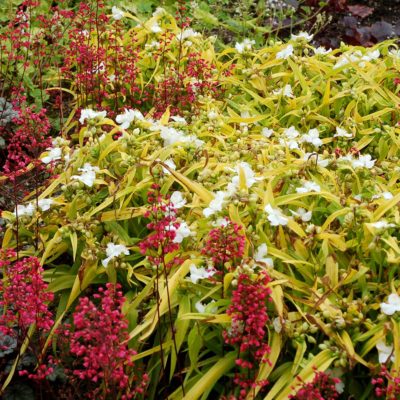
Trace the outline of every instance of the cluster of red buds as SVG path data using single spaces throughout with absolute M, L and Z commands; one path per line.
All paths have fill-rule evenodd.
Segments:
M 375 387 L 375 393 L 377 397 L 383 397 L 388 400 L 398 400 L 400 397 L 400 376 L 395 374 L 395 370 L 390 372 L 385 366 L 382 366 L 377 378 L 372 379 L 372 383 Z

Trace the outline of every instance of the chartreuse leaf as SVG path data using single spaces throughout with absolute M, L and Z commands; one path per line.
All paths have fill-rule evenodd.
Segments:
M 237 356 L 236 352 L 230 352 L 222 358 L 214 365 L 204 373 L 198 381 L 186 394 L 183 398 L 183 400 L 197 400 L 206 391 L 213 387 L 218 381 L 221 377 L 234 367 L 235 363 L 236 356 Z

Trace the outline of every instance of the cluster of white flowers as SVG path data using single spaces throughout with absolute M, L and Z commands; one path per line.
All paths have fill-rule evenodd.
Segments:
M 81 175 L 73 175 L 71 178 L 79 181 L 83 183 L 89 187 L 92 187 L 96 178 L 96 172 L 100 170 L 97 166 L 93 166 L 89 163 L 85 163 L 83 167 L 77 170 L 81 172 Z
M 82 111 L 81 109 L 81 114 L 79 120 L 79 121 L 82 125 L 87 119 L 89 120 L 97 118 L 102 119 L 103 119 L 106 117 L 107 113 L 106 111 L 95 111 L 91 109 L 83 109 Z
M 19 217 L 28 216 L 32 216 L 36 210 L 36 202 L 31 202 L 26 205 L 17 205 L 13 212 L 14 215 Z M 51 206 L 54 202 L 54 200 L 50 198 L 51 199 L 39 199 L 37 203 L 38 208 L 42 211 L 46 211 L 50 209 Z
M 186 133 L 180 130 L 178 130 L 172 127 L 166 126 L 158 125 L 153 128 L 155 130 L 160 130 L 160 135 L 164 142 L 164 147 L 178 143 L 183 144 L 193 144 L 197 148 L 201 147 L 205 142 L 199 139 L 194 135 L 186 135 Z
M 353 63 L 357 64 L 362 68 L 366 66 L 366 62 L 370 62 L 379 58 L 380 54 L 379 50 L 370 51 L 365 54 L 365 55 L 359 50 L 358 50 L 353 53 L 343 55 L 338 61 L 333 68 L 334 69 L 338 69 L 349 64 L 349 63 Z
M 302 135 L 302 136 L 300 139 L 301 142 L 306 143 L 312 144 L 313 146 L 318 148 L 319 147 L 323 144 L 321 139 L 319 138 L 319 134 L 318 130 L 314 128 L 315 129 L 310 129 L 307 134 Z
M 228 185 L 227 188 L 227 192 L 228 196 L 233 195 L 237 190 L 239 186 L 240 180 L 240 175 L 242 172 L 245 180 L 246 188 L 250 188 L 253 184 L 262 179 L 263 178 L 255 178 L 255 174 L 250 165 L 246 162 L 240 162 L 233 170 L 236 174 Z
M 375 163 L 376 160 L 373 160 L 371 155 L 370 154 L 362 155 L 358 156 L 358 158 L 353 158 L 355 157 L 351 154 L 344 156 L 337 159 L 338 162 L 349 162 L 354 169 L 359 168 L 365 168 L 370 169 L 374 167 Z
M 299 137 L 300 133 L 296 130 L 294 126 L 292 126 L 284 130 L 284 138 L 280 138 L 279 141 L 280 145 L 287 147 L 291 150 L 298 149 L 299 149 L 299 145 L 297 141 L 298 136 Z

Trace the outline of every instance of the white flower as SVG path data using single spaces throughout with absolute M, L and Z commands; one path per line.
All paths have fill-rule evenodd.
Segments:
M 299 136 L 300 133 L 296 130 L 294 126 L 291 126 L 291 127 L 284 130 L 284 135 L 289 139 L 294 139 Z
M 243 42 L 235 44 L 235 48 L 239 54 L 241 54 L 248 51 L 251 51 L 252 47 L 255 43 L 255 42 L 256 41 L 245 38 L 243 41 Z
M 336 134 L 335 132 L 334 137 L 338 137 L 351 138 L 352 136 L 352 134 L 347 132 L 346 130 L 339 127 L 336 127 Z
M 319 47 L 314 49 L 314 53 L 317 55 L 324 55 L 328 54 L 333 50 L 331 49 L 325 49 L 325 48 L 321 46 Z
M 46 211 L 50 209 L 50 207 L 54 202 L 54 200 L 52 199 L 39 199 L 38 202 L 38 206 L 42 211 Z
M 175 209 L 179 209 L 183 207 L 186 203 L 186 199 L 183 197 L 181 192 L 179 191 L 174 191 L 171 196 L 170 198 L 170 202 Z
M 267 204 L 264 209 L 266 213 L 267 212 L 268 216 L 267 218 L 272 226 L 274 226 L 287 225 L 289 221 L 289 218 L 284 215 L 279 208 L 274 208 L 269 204 Z
M 53 161 L 55 161 L 61 159 L 62 153 L 62 149 L 58 147 L 54 147 L 56 148 L 50 148 L 46 149 L 49 150 L 48 155 L 44 157 L 41 159 L 43 163 L 48 164 Z
M 382 194 L 382 196 L 385 200 L 389 200 L 393 198 L 394 197 L 392 193 L 391 192 L 385 191 L 386 192 L 382 192 L 381 196 Z
M 204 141 L 200 140 L 194 135 L 190 135 L 186 136 L 184 132 L 171 127 L 161 126 L 158 128 L 161 130 L 160 135 L 164 142 L 164 146 L 168 146 L 177 143 L 186 143 L 193 144 L 197 148 L 203 145 Z
M 298 208 L 297 211 L 295 211 L 291 210 L 291 212 L 294 216 L 298 217 L 304 222 L 308 222 L 311 220 L 312 216 L 312 211 L 307 211 L 303 208 Z
M 161 16 L 165 14 L 166 13 L 165 9 L 161 7 L 157 7 L 155 11 L 153 12 L 152 16 Z
M 31 203 L 30 203 L 25 206 L 26 205 L 17 205 L 17 206 L 13 213 L 17 216 L 18 213 L 18 217 L 27 216 L 31 216 L 34 214 L 35 210 L 35 206 Z
M 395 312 L 400 311 L 400 297 L 397 293 L 393 293 L 388 296 L 388 302 L 386 303 L 381 303 L 380 305 L 382 313 L 386 314 L 387 315 L 393 315 Z
M 237 175 L 233 177 L 231 182 L 228 184 L 227 191 L 229 195 L 230 195 L 234 194 L 239 186 L 240 180 L 240 174 L 242 170 L 245 179 L 245 183 L 247 188 L 249 188 L 256 182 L 262 178 L 255 178 L 255 174 L 250 165 L 246 162 L 240 162 L 234 169 L 237 174 Z
M 100 73 L 105 72 L 106 68 L 104 62 L 100 62 L 100 64 L 99 64 L 93 68 L 92 73 L 96 74 Z
M 316 183 L 312 181 L 304 181 L 303 184 L 303 186 L 299 188 L 296 188 L 296 192 L 299 193 L 317 192 L 319 192 L 321 191 L 321 187 Z
M 106 117 L 106 111 L 103 111 L 97 112 L 91 109 L 84 109 L 81 111 L 81 115 L 79 121 L 83 125 L 86 119 L 91 119 L 100 118 L 102 119 Z
M 176 166 L 173 160 L 171 159 L 167 159 L 169 160 L 165 160 L 164 163 L 165 164 L 171 169 L 174 170 L 176 170 Z M 169 170 L 164 167 L 162 167 L 164 174 L 169 175 L 171 175 L 170 174 Z
M 218 218 L 212 225 L 216 227 L 225 227 L 229 224 L 229 220 L 226 218 Z
M 264 127 L 261 132 L 264 137 L 269 138 L 274 134 L 273 130 L 266 127 Z
M 397 59 L 400 59 L 400 50 L 398 49 L 391 49 L 388 54 L 390 56 Z
M 319 137 L 319 133 L 317 129 L 310 129 L 308 133 L 303 135 L 301 138 L 301 141 L 304 142 L 309 143 L 318 148 L 319 147 L 323 144 L 321 139 Z
M 125 108 L 124 114 L 117 115 L 116 118 L 116 122 L 121 125 L 119 126 L 123 129 L 128 129 L 131 123 L 135 120 L 144 120 L 144 117 L 142 113 L 138 110 L 127 109 Z
M 374 165 L 376 160 L 372 160 L 372 159 L 371 155 L 367 154 L 368 155 L 360 155 L 358 159 L 353 159 L 351 162 L 353 168 L 366 168 L 371 169 Z
M 124 16 L 124 11 L 123 11 L 115 6 L 113 6 L 112 9 L 112 15 L 115 20 L 121 20 Z
M 281 138 L 279 141 L 280 145 L 287 147 L 291 150 L 299 149 L 299 146 L 296 140 L 286 140 Z
M 381 364 L 386 363 L 389 359 L 390 357 L 390 361 L 394 362 L 395 361 L 394 350 L 393 345 L 388 346 L 383 340 L 381 340 L 377 342 L 376 347 L 378 351 L 378 355 L 379 361 Z
M 195 307 L 198 312 L 200 313 L 204 313 L 206 312 L 206 308 L 210 306 L 211 304 L 215 303 L 215 300 L 212 300 L 210 303 L 206 304 L 204 304 L 199 301 L 195 303 Z M 209 309 L 209 312 L 214 314 L 217 310 L 217 307 L 211 307 L 213 308 Z
M 276 58 L 279 59 L 286 59 L 293 55 L 293 46 L 290 44 L 276 54 Z
M 112 74 L 108 76 L 109 81 L 111 82 L 115 82 L 116 78 L 116 75 L 114 74 Z
M 279 95 L 283 94 L 283 96 L 291 98 L 294 98 L 295 96 L 293 94 L 292 88 L 290 84 L 286 84 L 283 89 L 278 89 L 274 91 L 273 90 L 273 95 Z
M 80 168 L 77 170 L 82 172 L 82 174 L 80 175 L 75 175 L 71 177 L 71 179 L 75 179 L 80 181 L 84 183 L 86 185 L 90 187 L 92 187 L 96 178 L 96 172 L 100 169 L 96 166 L 92 167 L 89 163 L 85 163 L 83 167 L 84 168 Z
M 188 123 L 186 121 L 185 118 L 178 116 L 172 116 L 171 119 L 175 122 L 185 125 Z
M 302 32 L 298 32 L 300 33 L 296 35 L 294 34 L 291 35 L 291 40 L 304 40 L 308 42 L 312 40 L 313 36 L 303 31 Z
M 366 61 L 370 61 L 378 59 L 380 56 L 380 52 L 377 48 L 377 50 L 371 51 L 365 54 L 362 58 L 362 60 Z
M 154 22 L 152 26 L 151 25 L 150 30 L 154 33 L 158 33 L 162 32 L 162 29 L 158 23 L 159 22 Z
M 218 113 L 214 110 L 212 110 L 208 112 L 207 116 L 210 120 L 214 120 L 218 118 Z
M 280 333 L 282 330 L 282 325 L 281 321 L 279 317 L 277 317 L 273 320 L 273 324 L 274 330 L 278 333 Z
M 102 265 L 106 268 L 108 264 L 111 259 L 119 256 L 122 254 L 129 255 L 129 251 L 126 247 L 126 246 L 119 244 L 117 245 L 113 243 L 108 243 L 107 245 L 106 252 L 107 258 L 103 260 L 102 261 Z
M 388 221 L 382 220 L 369 224 L 373 227 L 379 230 L 384 229 L 388 229 L 396 226 L 394 225 L 396 224 L 390 223 L 386 222 Z
M 190 236 L 192 232 L 191 233 L 190 229 L 185 221 L 181 222 L 178 228 L 170 227 L 171 230 L 174 230 L 176 235 L 174 239 L 173 240 L 174 243 L 180 243 L 184 240 L 183 239 Z
M 208 217 L 217 212 L 221 211 L 223 206 L 224 201 L 227 194 L 226 192 L 222 191 L 218 191 L 215 195 L 214 199 L 210 201 L 208 207 L 203 210 L 203 216 Z
M 271 266 L 273 266 L 273 260 L 270 258 L 266 258 L 266 257 L 268 253 L 268 248 L 266 244 L 264 243 L 259 246 L 258 247 L 254 255 L 254 259 L 255 261 L 265 263 Z
M 201 35 L 199 32 L 197 32 L 190 28 L 185 28 L 181 33 L 180 38 L 181 40 L 185 40 L 189 38 L 197 37 Z
M 348 64 L 349 62 L 349 60 L 345 57 L 341 57 L 343 58 L 340 58 L 338 62 L 334 65 L 333 69 L 338 69 Z
M 216 271 L 212 270 L 207 270 L 203 267 L 197 268 L 195 264 L 191 264 L 189 268 L 190 270 L 190 275 L 188 279 L 193 283 L 196 284 L 199 280 L 208 278 L 214 275 Z

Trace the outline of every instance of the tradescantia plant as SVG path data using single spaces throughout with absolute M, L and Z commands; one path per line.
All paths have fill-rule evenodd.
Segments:
M 36 350 L 36 360 L 22 372 L 38 385 L 57 385 L 69 398 L 113 398 L 117 385 L 116 374 L 124 379 L 116 397 L 191 399 L 209 398 L 282 399 L 321 395 L 368 398 L 397 393 L 400 360 L 399 289 L 398 205 L 400 198 L 398 178 L 399 142 L 398 85 L 399 53 L 391 41 L 370 49 L 347 47 L 332 51 L 312 47 L 310 35 L 301 32 L 286 42 L 256 50 L 251 39 L 218 53 L 211 42 L 182 22 L 159 9 L 152 18 L 126 31 L 125 18 L 137 19 L 117 8 L 100 8 L 103 17 L 96 19 L 96 11 L 82 4 L 72 22 L 71 48 L 86 36 L 82 61 L 71 49 L 54 90 L 70 93 L 69 116 L 62 119 L 63 132 L 52 139 L 52 145 L 23 171 L 44 167 L 52 179 L 1 214 L 5 224 L 2 234 L 4 288 L 14 283 L 13 267 L 36 265 L 42 290 L 54 293 L 40 303 L 46 316 L 52 315 L 52 324 L 44 330 L 32 319 L 21 336 L 17 321 L 12 320 L 1 350 L 11 365 L 7 373 L 0 376 L 3 394 L 18 379 L 21 359 Z M 98 355 L 102 365 L 96 365 L 94 343 L 102 353 L 112 339 L 116 364 L 107 364 L 105 354 Z M 102 25 L 85 32 L 83 15 Z M 90 374 L 82 371 L 86 366 L 78 357 L 90 354 Z M 130 64 L 130 81 L 124 76 L 126 68 L 118 68 L 117 62 Z M 79 391 L 74 393 L 68 384 L 79 382 Z M 12 319 L 10 305 L 2 314 Z M 69 332 L 70 342 L 63 340 L 63 332 Z M 39 352 L 34 333 L 41 337 Z

